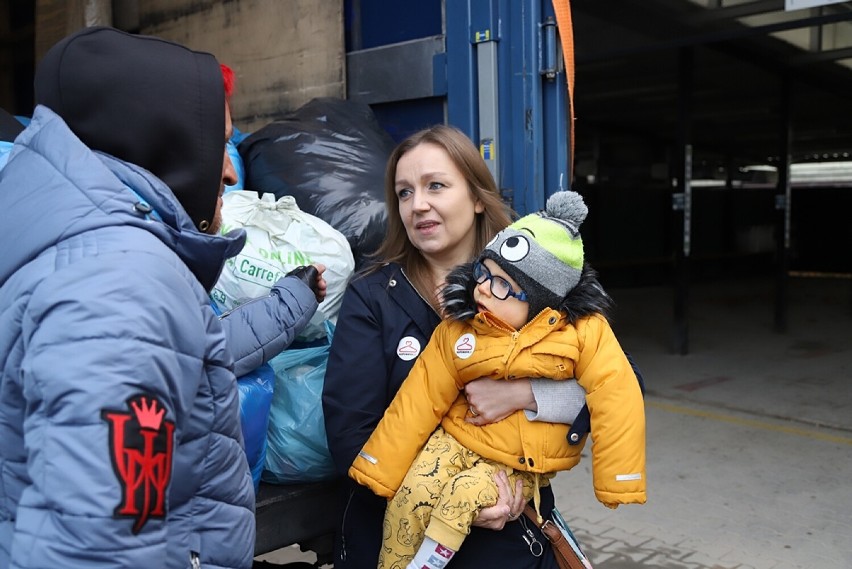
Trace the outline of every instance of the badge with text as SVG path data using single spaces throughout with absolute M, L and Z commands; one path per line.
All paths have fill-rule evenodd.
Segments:
M 462 359 L 466 359 L 471 356 L 475 348 L 475 337 L 470 333 L 465 333 L 459 338 L 455 344 L 455 354 Z
M 102 410 L 101 416 L 110 426 L 110 456 L 115 472 L 123 491 L 122 500 L 113 512 L 116 517 L 134 519 L 133 533 L 138 534 L 150 518 L 164 519 L 166 515 L 166 497 L 172 469 L 175 422 L 164 419 L 165 409 L 155 396 L 137 395 L 127 400 L 127 410 Z
M 417 357 L 421 350 L 421 345 L 417 338 L 410 336 L 406 336 L 401 339 L 397 347 L 397 354 L 399 358 L 405 361 L 411 360 Z

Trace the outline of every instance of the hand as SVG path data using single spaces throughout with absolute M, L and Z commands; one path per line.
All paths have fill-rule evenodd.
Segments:
M 507 522 L 516 520 L 523 512 L 525 502 L 523 497 L 521 480 L 517 480 L 513 492 L 511 488 L 507 474 L 503 471 L 498 471 L 494 477 L 498 490 L 498 502 L 493 506 L 483 508 L 477 517 L 473 520 L 472 525 L 497 531 L 502 530 Z
M 312 265 L 297 267 L 286 274 L 287 277 L 292 276 L 296 277 L 309 287 L 316 297 L 317 302 L 321 302 L 325 299 L 327 291 L 327 284 L 325 280 L 322 276 L 326 268 L 323 264 L 316 263 Z
M 465 420 L 469 423 L 480 426 L 499 421 L 507 417 L 518 410 L 528 409 L 534 412 L 537 411 L 537 405 L 533 396 L 532 389 L 529 379 L 523 379 L 508 381 L 503 381 L 481 378 L 467 384 L 464 391 L 470 408 L 470 415 Z

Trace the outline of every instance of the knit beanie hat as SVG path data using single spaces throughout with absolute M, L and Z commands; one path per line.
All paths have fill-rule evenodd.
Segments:
M 522 217 L 502 231 L 487 245 L 480 257 L 480 261 L 487 258 L 494 260 L 526 293 L 530 307 L 529 316 L 531 320 L 547 307 L 558 308 L 565 297 L 579 282 L 584 262 L 583 243 L 578 229 L 589 211 L 580 195 L 572 191 L 561 191 L 552 195 L 547 201 L 545 210 Z

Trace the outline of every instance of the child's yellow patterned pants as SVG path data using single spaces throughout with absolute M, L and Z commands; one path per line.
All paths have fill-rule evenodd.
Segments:
M 513 489 L 517 478 L 522 480 L 525 501 L 531 499 L 535 490 L 536 474 L 514 470 L 507 466 L 484 458 L 462 446 L 456 439 L 438 427 L 415 460 L 394 497 L 389 501 L 384 520 L 383 543 L 378 565 L 379 569 L 405 569 L 419 548 L 425 535 L 456 552 L 468 534 L 472 523 L 482 508 L 495 505 L 499 496 L 493 476 L 500 470 L 506 471 Z M 541 475 L 542 483 L 553 475 Z

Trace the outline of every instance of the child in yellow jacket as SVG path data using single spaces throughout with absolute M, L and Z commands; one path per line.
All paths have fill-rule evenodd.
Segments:
M 465 420 L 473 413 L 462 393 L 465 383 L 485 376 L 499 381 L 533 377 L 560 380 L 576 378 L 585 391 L 594 431 L 592 452 L 594 489 L 599 500 L 609 507 L 645 501 L 645 425 L 642 395 L 633 370 L 605 317 L 612 303 L 585 262 L 579 227 L 589 211 L 576 192 L 557 192 L 548 200 L 546 210 L 521 218 L 499 233 L 486 247 L 475 263 L 455 268 L 441 294 L 446 318 L 438 327 L 382 419 L 350 469 L 350 476 L 388 499 L 379 568 L 443 568 L 460 547 L 480 509 L 497 503 L 496 471 L 505 470 L 512 484 L 521 479 L 525 497 L 539 507 L 539 488 L 560 470 L 568 470 L 578 463 L 583 445 L 568 445 L 568 425 L 528 421 L 521 411 L 493 424 L 476 426 Z

